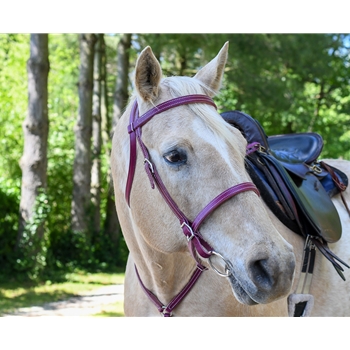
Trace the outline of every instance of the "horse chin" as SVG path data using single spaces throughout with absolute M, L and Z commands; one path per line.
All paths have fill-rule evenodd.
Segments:
M 231 274 L 228 278 L 234 295 L 239 302 L 243 304 L 250 305 L 254 305 L 258 304 L 257 302 L 252 299 L 246 291 L 245 291 L 237 280 L 232 273 Z

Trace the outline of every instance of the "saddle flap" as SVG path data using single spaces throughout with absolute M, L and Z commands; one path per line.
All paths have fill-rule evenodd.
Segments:
M 307 173 L 304 179 L 297 178 L 293 179 L 289 173 L 272 156 L 262 156 L 267 160 L 268 164 L 278 170 L 286 185 L 293 195 L 294 198 L 307 221 L 323 239 L 329 243 L 333 243 L 338 241 L 341 238 L 342 230 L 341 222 L 336 208 L 322 185 L 315 175 L 311 173 Z

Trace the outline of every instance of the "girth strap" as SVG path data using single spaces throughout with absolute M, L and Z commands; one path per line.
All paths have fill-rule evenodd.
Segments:
M 346 186 L 341 182 L 340 182 L 338 178 L 335 174 L 331 167 L 326 164 L 325 162 L 321 161 L 320 164 L 329 172 L 331 176 L 333 181 L 337 187 L 340 191 L 340 195 L 343 203 L 350 217 L 350 210 L 348 205 L 344 197 L 342 191 L 343 193 L 346 189 Z

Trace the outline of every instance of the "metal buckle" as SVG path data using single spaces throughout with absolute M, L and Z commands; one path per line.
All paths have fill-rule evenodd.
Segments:
M 220 254 L 216 252 L 214 250 L 211 252 L 212 254 L 208 259 L 210 265 L 215 272 L 219 275 L 223 277 L 228 277 L 231 275 L 231 271 L 228 268 L 229 265 L 227 260 Z M 213 255 L 214 255 L 220 258 L 224 261 L 225 265 L 225 273 L 221 272 L 218 268 L 216 268 L 211 260 L 211 259 Z
M 260 144 L 259 145 L 258 152 L 262 153 L 266 153 L 266 148 L 264 147 Z
M 322 169 L 317 165 L 315 164 L 311 166 L 309 166 L 309 170 L 312 172 L 319 174 L 322 173 Z
M 144 164 L 148 163 L 150 170 L 154 175 L 154 170 L 153 165 L 150 161 L 149 159 L 145 158 L 144 160 Z
M 172 317 L 172 311 L 170 311 L 170 312 L 166 310 L 167 308 L 167 306 L 162 306 L 161 316 L 162 315 L 164 317 Z
M 188 241 L 188 242 L 192 240 L 195 236 L 193 231 L 191 227 L 185 222 L 184 221 L 181 225 L 181 227 L 182 229 L 185 225 L 188 228 L 191 234 L 192 235 L 188 237 L 187 235 L 186 237 Z

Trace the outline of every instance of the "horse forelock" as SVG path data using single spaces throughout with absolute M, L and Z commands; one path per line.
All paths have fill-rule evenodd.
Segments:
M 245 139 L 235 137 L 232 132 L 232 127 L 227 123 L 224 120 L 212 107 L 206 104 L 189 104 L 188 106 L 196 116 L 202 119 L 205 125 L 216 135 L 227 142 L 229 146 L 236 150 L 241 150 L 240 155 L 244 158 L 245 145 L 240 144 Z M 161 85 L 161 90 L 166 90 L 169 95 L 170 93 L 170 98 L 176 98 L 182 96 L 194 94 L 205 94 L 209 91 L 213 92 L 209 87 L 199 80 L 195 78 L 185 77 L 167 77 L 162 80 Z

